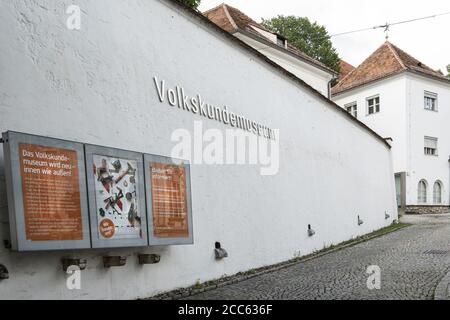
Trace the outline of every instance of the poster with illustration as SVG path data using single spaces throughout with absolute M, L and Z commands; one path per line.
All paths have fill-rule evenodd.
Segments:
M 104 156 L 93 154 L 93 160 L 94 168 L 93 172 L 95 184 L 95 197 L 96 203 L 99 239 L 138 239 L 142 238 L 142 223 L 141 218 L 143 213 L 140 212 L 139 195 L 140 190 L 138 190 L 139 183 L 138 164 L 136 160 Z

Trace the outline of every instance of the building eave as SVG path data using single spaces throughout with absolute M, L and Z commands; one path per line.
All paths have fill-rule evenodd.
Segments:
M 332 93 L 332 98 L 336 97 L 351 91 L 362 88 L 387 79 L 401 74 L 406 72 L 406 70 L 400 70 L 402 71 L 392 73 L 366 82 L 350 87 L 334 93 Z
M 290 56 L 302 62 L 319 69 L 323 71 L 333 77 L 337 77 L 339 73 L 325 66 L 316 63 L 293 53 L 285 48 L 279 46 L 269 40 L 251 33 L 251 32 L 237 28 L 232 34 L 240 33 L 274 49 Z
M 406 72 L 407 72 L 424 77 L 430 79 L 443 83 L 450 85 L 450 78 L 447 79 L 443 77 L 434 76 L 417 70 L 408 69 Z
M 332 98 L 334 98 L 354 90 L 360 89 L 366 86 L 368 86 L 381 81 L 397 76 L 401 74 L 411 73 L 420 76 L 435 80 L 450 85 L 450 79 L 446 79 L 441 77 L 435 76 L 416 70 L 411 69 L 408 69 L 390 74 L 361 84 L 354 86 L 351 87 L 335 93 L 332 93 Z

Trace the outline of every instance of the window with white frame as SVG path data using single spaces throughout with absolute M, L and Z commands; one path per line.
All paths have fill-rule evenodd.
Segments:
M 441 204 L 442 202 L 442 185 L 440 181 L 436 181 L 433 187 L 433 200 L 434 204 Z
M 427 155 L 437 156 L 438 154 L 438 139 L 433 137 L 425 137 L 424 140 L 424 154 Z
M 426 91 L 425 90 L 424 97 L 424 108 L 427 110 L 433 111 L 437 111 L 437 102 L 438 94 Z
M 373 114 L 381 112 L 380 111 L 380 98 L 379 96 L 375 96 L 373 97 L 367 98 L 367 114 L 369 115 Z
M 345 104 L 346 111 L 356 118 L 357 118 L 357 102 L 354 102 L 350 103 L 346 105 Z
M 427 183 L 425 180 L 421 180 L 418 185 L 418 203 L 423 203 L 421 204 L 427 203 Z

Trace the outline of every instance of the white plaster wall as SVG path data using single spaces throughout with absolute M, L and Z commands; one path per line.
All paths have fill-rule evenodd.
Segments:
M 421 76 L 408 73 L 394 77 L 335 96 L 333 100 L 342 107 L 354 101 L 358 102 L 358 119 L 366 124 L 384 137 L 393 137 L 393 152 L 394 172 L 407 172 L 406 181 L 406 205 L 424 205 L 418 202 L 418 184 L 420 180 L 424 179 L 428 182 L 427 205 L 433 205 L 433 185 L 438 179 L 443 184 L 442 205 L 449 205 L 449 191 L 450 169 L 449 165 L 450 147 L 450 128 L 447 123 L 450 118 L 450 85 Z M 438 137 L 439 141 L 439 156 L 424 156 L 424 136 Z M 366 115 L 366 98 L 380 94 L 381 104 L 381 113 L 373 115 Z M 430 91 L 438 94 L 438 112 L 429 111 L 424 109 L 424 91 Z
M 194 165 L 191 169 L 195 245 L 153 248 L 64 252 L 13 253 L 0 246 L 0 262 L 10 269 L 10 279 L 0 282 L 0 298 L 39 299 L 130 299 L 150 296 L 160 292 L 283 261 L 298 255 L 303 255 L 386 226 L 396 219 L 395 194 L 390 150 L 379 140 L 332 107 L 241 48 L 187 15 L 180 14 L 167 2 L 154 0 L 94 1 L 78 0 L 83 12 L 82 31 L 70 31 L 65 28 L 65 9 L 73 1 L 18 1 L 0 1 L 0 131 L 12 130 L 168 156 L 173 146 L 169 138 L 177 127 L 192 130 L 194 121 L 204 118 L 159 103 L 152 80 L 153 75 L 166 80 L 168 86 L 183 85 L 188 94 L 201 93 L 204 99 L 272 127 L 281 129 L 280 171 L 278 175 L 263 178 L 255 166 L 218 166 Z M 67 291 L 59 259 L 68 255 L 88 258 L 88 269 L 82 272 L 82 291 Z M 0 239 L 7 238 L 7 213 L 3 166 L 3 156 L 0 151 L 0 213 L 2 224 Z M 101 257 L 105 254 L 122 254 L 129 257 L 126 267 L 107 270 L 103 268 Z M 137 252 L 159 253 L 163 257 L 159 264 L 142 267 L 137 265 Z M 229 251 L 229 258 L 216 262 L 212 252 L 216 240 Z M 203 127 L 225 129 L 220 123 L 204 120 Z M 307 237 L 308 223 L 318 232 L 312 239 Z M 357 227 L 357 214 L 366 222 Z M 385 210 L 391 214 L 391 220 L 385 220 Z M 118 121 L 116 113 L 123 117 Z
M 433 186 L 436 180 L 440 180 L 443 185 L 443 196 L 442 194 L 443 205 L 449 205 L 449 191 L 450 169 L 449 161 L 450 151 L 450 128 L 449 124 L 450 114 L 450 85 L 427 78 L 410 74 L 408 77 L 408 90 L 407 92 L 409 116 L 411 120 L 410 131 L 410 151 L 411 171 L 407 179 L 408 193 L 408 204 L 418 204 L 418 184 L 420 180 L 424 179 L 428 182 L 427 205 L 433 205 Z M 438 156 L 428 156 L 424 154 L 424 136 L 434 137 L 438 138 Z M 435 112 L 424 109 L 424 91 L 429 91 L 438 94 L 438 111 Z
M 404 75 L 390 78 L 383 81 L 364 86 L 333 97 L 333 101 L 343 108 L 348 104 L 356 101 L 358 108 L 358 120 L 366 124 L 384 138 L 393 138 L 392 146 L 393 162 L 394 172 L 408 172 L 410 167 L 407 156 L 408 148 L 407 138 L 408 126 L 408 121 L 406 113 L 406 79 Z M 368 115 L 367 108 L 367 98 L 377 95 L 380 95 L 380 113 Z
M 329 82 L 333 79 L 332 75 L 307 63 L 301 61 L 289 55 L 264 44 L 244 35 L 236 32 L 234 35 L 257 50 L 282 67 L 292 73 L 325 96 L 328 97 L 328 88 Z

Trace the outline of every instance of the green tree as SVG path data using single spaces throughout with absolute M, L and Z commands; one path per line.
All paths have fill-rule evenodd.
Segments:
M 267 20 L 263 19 L 262 23 L 266 28 L 283 36 L 287 39 L 290 44 L 296 47 L 309 56 L 321 62 L 330 68 L 338 72 L 340 71 L 340 59 L 338 54 L 331 41 L 330 35 L 324 26 L 320 25 L 316 22 L 312 23 L 307 17 L 286 16 L 280 15 Z
M 447 77 L 450 78 L 450 63 L 447 67 L 447 73 L 448 71 Z
M 201 0 L 177 0 L 180 1 L 182 3 L 183 3 L 191 7 L 196 10 L 197 10 L 197 9 L 200 4 Z

